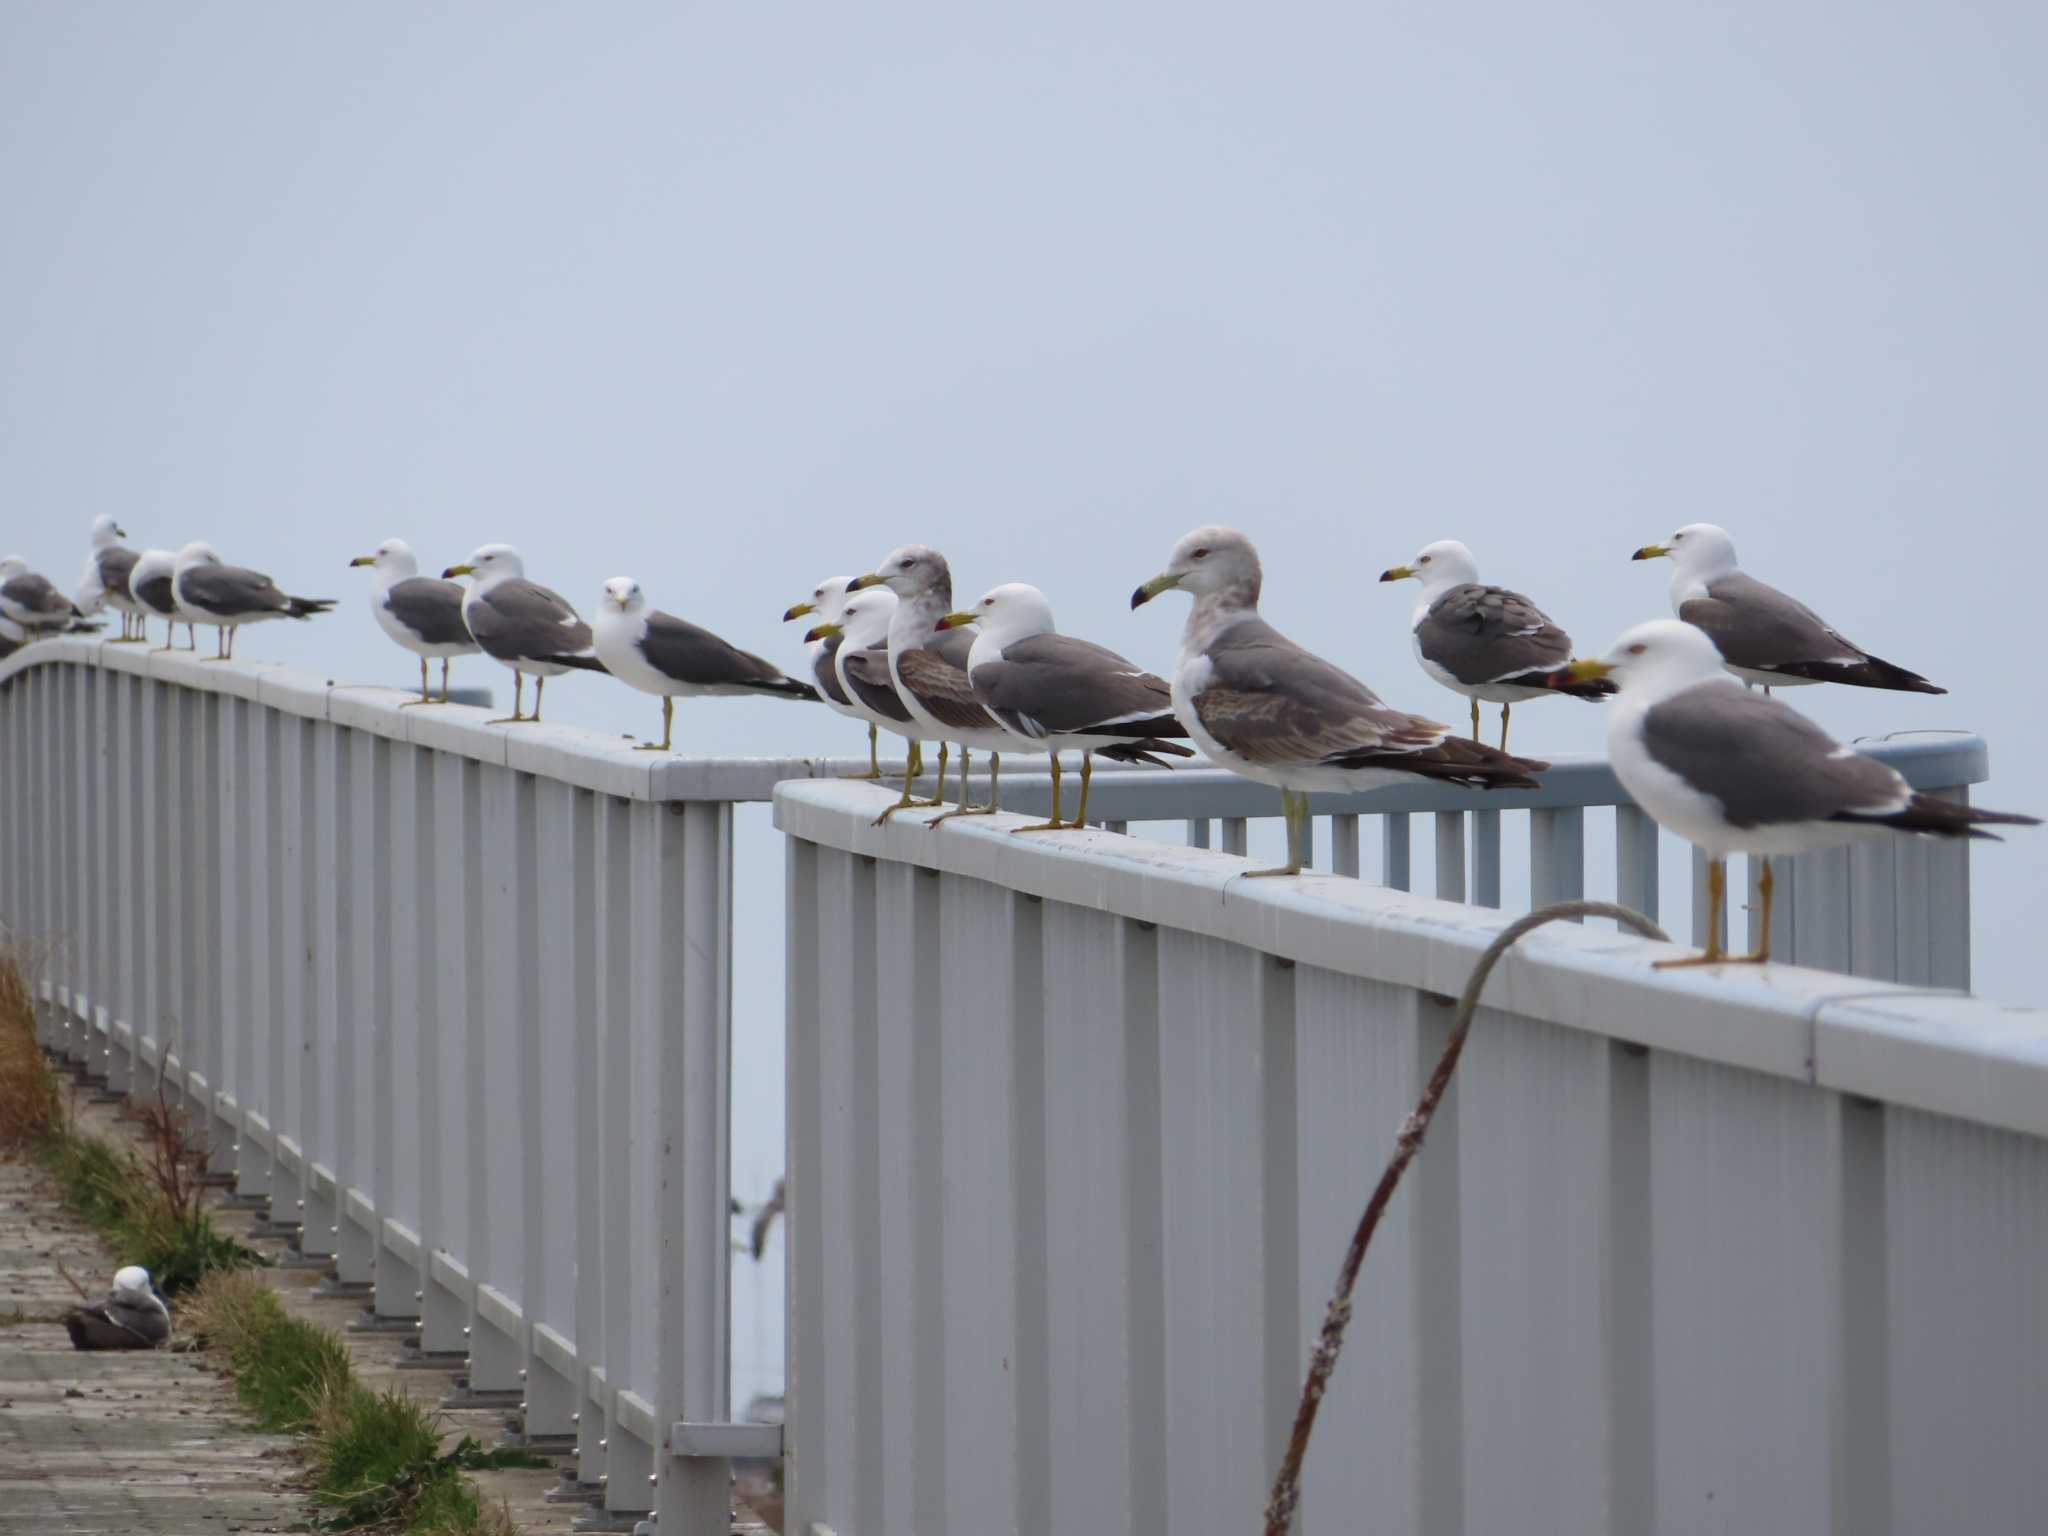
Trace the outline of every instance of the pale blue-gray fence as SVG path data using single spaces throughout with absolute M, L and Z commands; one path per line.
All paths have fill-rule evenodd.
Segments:
M 292 672 L 64 639 L 0 662 L 0 920 L 42 960 L 50 1042 L 124 1089 L 164 1079 L 209 1124 L 215 1163 L 391 1318 L 418 1317 L 422 1349 L 466 1355 L 474 1388 L 523 1392 L 529 1434 L 575 1436 L 577 1470 L 617 1512 L 660 1508 L 671 1533 L 722 1527 L 729 1456 L 787 1453 L 795 1512 L 837 1531 L 974 1529 L 1218 1530 L 1249 1507 L 1345 1217 L 1389 1141 L 1437 1015 L 1502 899 L 1502 841 L 1525 842 L 1531 899 L 1565 897 L 1585 883 L 1587 809 L 1614 818 L 1615 891 L 1654 908 L 1659 841 L 1597 762 L 1562 763 L 1536 794 L 1480 801 L 1455 790 L 1317 799 L 1328 862 L 1357 874 L 1370 822 L 1388 881 L 1407 885 L 1412 818 L 1428 818 L 1442 905 L 1350 881 L 1243 884 L 1222 854 L 1094 834 L 1011 839 L 986 823 L 866 829 L 881 795 L 849 785 L 786 786 L 778 811 L 789 839 L 790 1426 L 733 1426 L 728 1360 L 733 806 L 846 763 L 664 758 L 573 728 L 483 726 L 481 711 L 398 708 L 405 696 Z M 1722 981 L 1651 976 L 1627 941 L 1582 933 L 1507 968 L 1456 1115 L 1433 1137 L 1396 1241 L 1374 1259 L 1360 1341 L 1310 1475 L 1317 1522 L 1369 1483 L 1391 1529 L 1439 1529 L 1455 1510 L 1489 1511 L 1496 1445 L 1535 1460 L 1543 1488 L 1608 1475 L 1619 1511 L 1690 1497 L 1674 1427 L 1711 1419 L 1699 1466 L 1718 1468 L 1769 1415 L 1733 1396 L 1644 1416 L 1693 1364 L 1664 1333 L 1699 1303 L 1702 1380 L 1749 1391 L 1750 1344 L 1716 1365 L 1715 1317 L 1878 1331 L 1885 1435 L 1853 1413 L 1832 1428 L 1774 1420 L 1803 1450 L 1911 1451 L 1929 1404 L 1896 1402 L 1928 1314 L 1899 1300 L 1989 1284 L 1979 1320 L 2017 1326 L 2007 1264 L 2040 1261 L 2037 1019 L 1791 969 Z M 1962 985 L 1968 978 L 1967 849 L 1905 844 L 1801 861 L 1781 875 L 1780 952 L 1868 978 Z M 1090 813 L 1112 823 L 1179 822 L 1184 842 L 1241 848 L 1272 793 L 1200 769 L 1098 774 Z M 1690 1244 L 1744 1253 L 1773 1231 L 1759 1275 L 1811 1260 L 1814 1243 L 1887 1263 L 1888 1291 L 1821 1311 L 1771 1312 L 1758 1285 L 1701 1287 Z M 1608 1461 L 1556 1463 L 1499 1427 L 1575 1369 L 1572 1409 L 1605 1413 Z M 1982 742 L 1942 736 L 1873 746 L 1922 787 L 1960 795 L 1987 773 Z M 2000 1362 L 1964 1354 L 2012 1419 L 2042 1408 L 2012 1373 L 2042 1356 L 2026 1332 Z M 1993 1185 L 2022 1218 L 1999 1245 L 1971 1246 Z M 1935 1219 L 1956 1224 L 1943 1273 L 1902 1236 Z M 1011 765 L 1005 803 L 1043 815 L 1049 781 Z M 1492 1262 L 1513 1238 L 1541 1283 L 1523 1295 Z M 1868 1080 L 1830 1083 L 1811 1064 L 1820 1037 Z M 1713 1182 L 1684 1153 L 1723 1143 L 1739 1177 Z M 2004 1182 L 1951 1193 L 1996 1151 Z M 1948 1487 L 1945 1463 L 1884 1505 Z M 1507 1203 L 1482 1193 L 1496 1170 L 1528 1187 Z M 1836 1269 L 1820 1266 L 1794 1300 L 1817 1305 Z M 1595 1333 L 1573 1282 L 1604 1286 Z M 1630 1451 L 1669 1457 L 1630 1482 Z M 1448 1357 L 1456 1393 L 1427 1389 Z

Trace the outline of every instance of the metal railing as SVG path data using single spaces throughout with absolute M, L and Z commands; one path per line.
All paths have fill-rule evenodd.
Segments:
M 874 790 L 787 783 L 775 799 L 788 847 L 790 1313 L 786 1530 L 1242 1533 L 1256 1529 L 1333 1277 L 1359 1207 L 1444 1042 L 1454 997 L 1503 916 L 1347 880 L 1245 881 L 1237 858 L 1095 833 L 1012 838 L 1009 819 L 873 828 Z M 1465 1066 L 1367 1260 L 1349 1339 L 1307 1460 L 1301 1531 L 2031 1531 L 2048 1505 L 2048 1310 L 2048 1014 L 1794 967 L 1653 971 L 1657 947 L 1607 930 L 1558 927 L 1527 939 L 1494 973 Z
M 300 672 L 67 639 L 41 642 L 0 664 L 0 928 L 43 954 L 49 1042 L 120 1090 L 163 1076 L 210 1130 L 213 1164 L 347 1283 L 368 1286 L 376 1319 L 416 1323 L 428 1358 L 466 1357 L 473 1390 L 521 1394 L 530 1436 L 574 1438 L 579 1476 L 616 1512 L 662 1509 L 672 1533 L 723 1528 L 728 1457 L 780 1454 L 779 1429 L 730 1423 L 729 1248 L 734 809 L 791 780 L 848 773 L 854 760 L 685 758 L 634 752 L 616 738 L 557 726 L 485 727 L 477 709 L 404 709 L 405 692 L 344 686 Z M 1006 1035 L 979 1061 L 969 1033 L 928 1058 L 849 1056 L 821 1080 L 817 1053 L 848 1048 L 791 989 L 791 1171 L 798 1190 L 820 1188 L 819 1150 L 843 1139 L 849 1103 L 883 1142 L 831 1171 L 858 1183 L 831 1211 L 801 1194 L 788 1373 L 795 1381 L 872 1382 L 882 1335 L 871 1331 L 883 1235 L 935 1241 L 918 1212 L 1023 1167 L 994 1144 L 900 1186 L 873 1183 L 910 1128 L 942 1113 L 965 1134 L 994 1091 L 1042 1093 Z M 1071 1029 L 1125 998 L 1089 953 L 1037 989 L 983 963 L 1045 927 L 1004 935 L 1012 898 L 942 903 L 914 882 L 889 911 L 822 907 L 807 875 L 787 891 L 793 981 L 824 979 L 929 1032 L 934 988 L 992 988 L 998 1012 L 1042 992 Z M 1602 765 L 1561 763 L 1539 792 L 1479 800 L 1459 790 L 1316 797 L 1339 868 L 1359 872 L 1360 815 L 1377 817 L 1384 875 L 1405 884 L 1411 817 L 1433 818 L 1439 893 L 1500 901 L 1502 832 L 1526 816 L 1532 897 L 1571 894 L 1587 865 L 1585 809 L 1620 799 Z M 1814 934 L 1845 932 L 1840 969 L 1960 983 L 1968 973 L 1966 853 L 1910 845 L 1885 864 L 1797 865 L 1781 951 L 1815 959 Z M 1186 839 L 1244 846 L 1249 821 L 1278 811 L 1272 793 L 1213 770 L 1100 772 L 1090 813 L 1119 822 L 1186 821 Z M 973 857 L 988 889 L 1026 888 L 1042 867 L 1096 870 L 1096 838 L 990 839 L 974 821 L 931 835 L 911 816 L 878 846 Z M 913 1420 L 890 1373 L 884 1466 L 904 1455 L 905 1422 L 958 1445 L 994 1423 L 954 1385 Z M 1981 742 L 1946 738 L 1877 748 L 1921 786 L 1961 793 L 1986 772 Z M 1367 932 L 1324 923 L 1324 881 L 1262 899 L 1272 953 L 1330 931 L 1369 945 Z M 1616 806 L 1621 899 L 1655 909 L 1657 841 L 1634 810 Z M 845 1250 L 863 1265 L 850 1291 L 818 1278 L 818 1223 L 866 1220 L 881 1201 L 882 1227 Z M 942 910 L 950 947 L 882 951 L 851 939 Z M 1240 866 L 1127 838 L 1117 867 Z M 1011 767 L 1004 803 L 1037 816 L 1049 809 L 1049 777 Z M 943 1337 L 974 1328 L 973 1303 L 919 1272 L 924 1295 L 947 1299 Z M 873 789 L 834 788 L 849 838 L 883 800 Z M 814 1460 L 841 1455 L 802 1392 Z M 1014 1300 L 1044 1279 L 1029 1257 L 997 1289 Z M 1345 903 L 1406 899 L 1346 882 Z M 1430 906 L 1464 924 L 1490 915 Z

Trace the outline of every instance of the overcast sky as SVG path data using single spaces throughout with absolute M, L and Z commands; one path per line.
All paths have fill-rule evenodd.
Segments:
M 1406 5 L 841 6 L 128 4 L 0 0 L 0 544 L 70 580 L 91 515 L 113 511 L 144 544 L 204 537 L 299 592 L 347 599 L 331 619 L 251 633 L 246 654 L 403 682 L 412 664 L 375 631 L 345 560 L 395 532 L 438 568 L 489 539 L 521 544 L 533 575 L 590 608 L 605 577 L 637 575 L 655 602 L 795 665 L 780 611 L 826 573 L 859 571 L 908 539 L 945 549 L 965 599 L 1004 579 L 1044 586 L 1064 626 L 1167 668 L 1179 605 L 1127 612 L 1127 595 L 1188 526 L 1219 519 L 1248 530 L 1266 555 L 1268 616 L 1409 707 L 1456 719 L 1463 705 L 1417 672 L 1406 639 L 1411 595 L 1372 578 L 1434 537 L 1465 538 L 1488 578 L 1530 592 L 1590 650 L 1665 608 L 1667 567 L 1628 564 L 1631 549 L 1693 519 L 1726 524 L 1749 570 L 1805 599 L 1867 648 L 1950 686 L 1948 698 L 1809 688 L 1793 698 L 1839 734 L 1967 727 L 1992 741 L 1991 806 L 2048 811 L 2040 628 L 2048 198 L 2042 181 L 2048 11 L 2038 4 Z M 2043 1002 L 2034 898 L 2048 843 L 2024 832 L 1976 857 L 1977 984 L 2006 1000 Z M 779 1168 L 779 933 L 743 943 L 737 1180 L 749 1196 Z M 856 750 L 856 728 L 818 711 L 754 701 L 679 710 L 678 737 L 707 751 Z M 574 677 L 549 690 L 551 717 L 641 733 L 658 707 L 604 679 Z M 1561 700 L 1517 721 L 1523 750 L 1597 750 L 1600 712 Z M 742 895 L 773 915 L 781 856 L 758 813 L 741 832 Z M 740 1328 L 738 1390 L 777 1349 Z M 472 661 L 457 676 L 505 688 L 506 674 Z

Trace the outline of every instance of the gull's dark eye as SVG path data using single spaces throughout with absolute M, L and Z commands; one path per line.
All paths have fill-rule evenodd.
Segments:
M 1646 653 L 1647 647 L 1645 643 L 1638 642 L 1628 647 L 1628 653 L 1632 655 L 1641 655 Z
M 900 562 L 900 568 L 907 570 L 912 568 L 915 562 L 914 559 L 907 558 Z
M 1428 555 L 1424 555 L 1419 558 L 1418 564 L 1424 564 L 1430 563 L 1433 557 Z
M 987 597 L 983 599 L 983 606 L 993 606 L 995 599 L 992 597 Z
M 1192 558 L 1197 559 L 1202 559 L 1207 557 L 1210 552 L 1209 548 L 1199 548 L 1193 552 Z

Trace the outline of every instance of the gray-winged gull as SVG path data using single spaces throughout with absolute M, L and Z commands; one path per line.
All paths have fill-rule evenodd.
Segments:
M 515 675 L 515 713 L 487 723 L 538 723 L 545 679 L 573 669 L 605 672 L 604 664 L 591 653 L 592 630 L 560 594 L 524 578 L 523 560 L 515 547 L 496 542 L 479 547 L 466 562 L 444 569 L 444 580 L 467 574 L 474 578 L 463 600 L 463 618 L 483 652 L 511 668 Z M 532 716 L 522 714 L 524 676 L 536 677 L 536 702 Z
M 235 638 L 241 625 L 287 618 L 303 621 L 332 609 L 334 600 L 290 596 L 279 589 L 270 576 L 249 568 L 226 565 L 207 542 L 193 541 L 180 550 L 173 577 L 173 594 L 182 615 L 217 629 L 217 661 L 231 660 Z
M 405 540 L 389 537 L 372 554 L 353 558 L 351 567 L 370 567 L 374 571 L 371 607 L 376 622 L 392 640 L 420 657 L 421 697 L 400 707 L 449 702 L 449 667 L 451 658 L 476 654 L 481 650 L 468 629 L 462 613 L 465 590 L 458 581 L 420 575 L 416 556 Z M 430 698 L 428 664 L 430 658 L 442 661 L 443 688 L 440 700 Z
M 899 600 L 886 586 L 847 595 L 841 603 L 839 620 L 814 626 L 805 636 L 806 642 L 838 642 L 831 655 L 834 672 L 851 706 L 871 727 L 898 735 L 907 741 L 905 796 L 922 770 L 921 726 L 911 716 L 891 680 L 888 669 L 887 636 Z
M 129 594 L 143 614 L 164 619 L 167 624 L 167 644 L 156 651 L 167 651 L 175 648 L 175 625 L 180 622 L 188 622 L 188 649 L 196 649 L 196 629 L 180 610 L 174 590 L 174 579 L 178 558 L 175 552 L 153 548 L 142 551 L 129 574 Z
M 782 616 L 785 623 L 804 616 L 814 616 L 814 623 L 805 640 L 807 671 L 823 702 L 837 713 L 866 723 L 870 750 L 870 771 L 855 778 L 877 779 L 881 776 L 878 753 L 878 726 L 855 706 L 838 674 L 836 655 L 843 638 L 841 622 L 851 577 L 834 575 L 816 585 L 809 599 L 791 605 Z M 835 632 L 821 635 L 820 631 L 828 626 Z
M 119 541 L 127 535 L 111 515 L 101 514 L 92 521 L 90 536 L 91 545 L 75 600 L 82 612 L 96 613 L 104 606 L 112 606 L 122 617 L 122 634 L 113 644 L 140 642 L 143 611 L 128 592 L 129 576 L 140 556 Z
M 1618 778 L 1635 803 L 1659 823 L 1699 847 L 1709 858 L 1710 924 L 1706 952 L 1694 958 L 1657 962 L 1662 966 L 1768 960 L 1773 879 L 1767 862 L 1760 881 L 1762 939 L 1753 955 L 1726 956 L 1719 928 L 1729 854 L 1791 855 L 1904 833 L 1988 838 L 1982 824 L 2036 824 L 2035 817 L 1983 810 L 1914 792 L 1896 771 L 1841 744 L 1781 701 L 1747 691 L 1727 676 L 1722 656 L 1709 636 L 1686 622 L 1659 619 L 1628 630 L 1605 658 L 1574 663 L 1581 677 L 1611 677 L 1620 690 L 1608 717 L 1609 758 Z
M 43 575 L 29 569 L 26 560 L 16 554 L 0 558 L 0 614 L 33 633 L 57 633 L 69 629 L 84 616 L 74 602 Z
M 1174 712 L 1206 755 L 1245 777 L 1280 787 L 1288 827 L 1289 863 L 1261 875 L 1300 874 L 1309 817 L 1307 794 L 1315 790 L 1358 790 L 1416 781 L 1454 784 L 1479 789 L 1537 787 L 1533 775 L 1550 766 L 1454 735 L 1449 726 L 1391 708 L 1361 682 L 1276 632 L 1258 613 L 1262 576 L 1257 550 L 1241 532 L 1208 525 L 1181 538 L 1165 570 L 1133 592 L 1133 609 L 1176 587 L 1194 594 L 1172 686 Z
M 106 1299 L 96 1305 L 75 1309 L 63 1319 L 75 1348 L 88 1351 L 152 1349 L 162 1344 L 171 1334 L 169 1310 L 155 1291 L 147 1269 L 131 1265 L 118 1270 Z
M 914 720 L 941 743 L 935 804 L 943 799 L 947 741 L 961 747 L 961 805 L 931 820 L 933 828 L 954 816 L 989 814 L 999 809 L 1000 753 L 1018 750 L 1018 739 L 1005 731 L 976 698 L 964 664 L 973 644 L 970 636 L 957 635 L 948 642 L 938 629 L 939 621 L 953 608 L 950 569 L 943 555 L 927 546 L 905 545 L 891 551 L 876 570 L 855 580 L 852 591 L 885 584 L 898 595 L 898 607 L 890 622 L 888 655 L 891 680 Z M 990 802 L 979 807 L 966 804 L 972 749 L 978 747 L 991 754 Z M 904 800 L 880 813 L 877 825 L 910 803 L 907 783 Z
M 1473 740 L 1480 739 L 1480 701 L 1501 704 L 1500 748 L 1506 751 L 1511 704 L 1561 694 L 1597 701 L 1613 689 L 1603 682 L 1572 682 L 1567 667 L 1572 658 L 1570 636 L 1521 593 L 1480 583 L 1475 559 L 1461 541 L 1443 540 L 1424 547 L 1410 564 L 1391 567 L 1379 578 L 1383 582 L 1417 578 L 1424 588 L 1412 615 L 1413 645 L 1421 667 L 1433 680 L 1469 699 Z
M 816 702 L 820 694 L 809 685 L 789 678 L 765 659 L 739 649 L 712 632 L 669 613 L 650 607 L 637 580 L 621 575 L 605 582 L 592 628 L 596 656 L 614 676 L 641 691 L 662 698 L 663 737 L 660 743 L 641 743 L 640 750 L 671 751 L 673 704 L 675 697 L 736 696 L 771 696 Z
M 1671 606 L 1679 618 L 1711 636 L 1729 671 L 1742 680 L 1768 687 L 1832 682 L 1861 687 L 1940 694 L 1947 691 L 1917 674 L 1864 652 L 1802 603 L 1739 570 L 1731 537 L 1717 525 L 1696 522 L 1676 531 L 1667 543 L 1644 545 L 1631 556 L 1636 561 L 1670 556 L 1675 566 L 1670 585 Z
M 1175 743 L 1188 734 L 1172 713 L 1169 684 L 1107 648 L 1057 632 L 1051 605 L 1039 589 L 1027 583 L 1008 583 L 990 590 L 969 609 L 944 616 L 942 627 L 977 626 L 966 666 L 975 696 L 1004 729 L 1028 745 L 1051 753 L 1052 820 L 1013 829 L 1016 833 L 1084 828 L 1094 752 L 1169 768 L 1164 756 L 1193 757 L 1193 749 Z M 1080 805 L 1072 822 L 1061 820 L 1061 751 L 1082 753 Z

